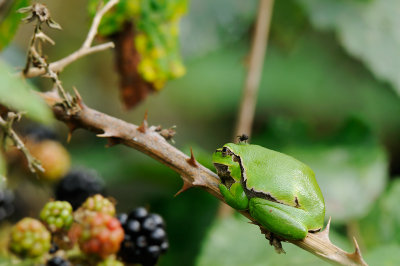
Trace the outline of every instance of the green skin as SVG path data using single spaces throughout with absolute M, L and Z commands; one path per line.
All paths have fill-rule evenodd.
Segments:
M 317 231 L 321 229 L 324 221 L 325 209 L 324 199 L 315 178 L 315 174 L 308 166 L 289 156 L 260 146 L 243 143 L 235 144 L 229 143 L 218 149 L 213 155 L 213 161 L 222 182 L 219 186 L 221 192 L 227 204 L 238 210 L 249 210 L 251 216 L 264 227 L 271 232 L 288 240 L 299 240 L 304 239 L 309 231 Z

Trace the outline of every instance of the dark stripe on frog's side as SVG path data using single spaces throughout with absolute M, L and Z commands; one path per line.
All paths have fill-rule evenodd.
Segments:
M 234 156 L 233 160 L 238 162 L 241 170 L 241 184 L 244 190 L 244 191 L 249 199 L 255 197 L 264 199 L 281 204 L 289 206 L 292 206 L 278 200 L 269 193 L 258 191 L 254 189 L 248 189 L 247 184 L 247 178 L 245 174 L 244 167 L 241 160 L 240 156 L 237 155 L 229 149 L 228 148 L 229 153 L 233 155 Z M 295 207 L 299 208 L 300 206 L 296 200 L 296 204 L 291 207 Z M 297 199 L 297 195 L 295 198 Z
M 217 173 L 221 180 L 222 184 L 226 186 L 229 190 L 232 185 L 232 184 L 236 182 L 232 176 L 231 177 L 231 172 L 229 171 L 229 167 L 226 165 L 220 164 L 218 163 L 214 163 L 215 168 L 217 169 Z

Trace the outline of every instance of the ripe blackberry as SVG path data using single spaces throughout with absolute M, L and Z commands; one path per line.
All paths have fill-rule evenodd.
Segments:
M 57 186 L 55 192 L 56 200 L 69 201 L 75 211 L 87 198 L 95 194 L 100 194 L 104 195 L 104 185 L 102 181 L 93 171 L 85 170 L 72 170 L 61 180 Z
M 40 219 L 44 221 L 48 226 L 52 232 L 54 232 L 60 229 L 64 229 L 68 230 L 73 222 L 72 207 L 70 203 L 66 201 L 54 201 L 52 202 L 48 202 L 44 207 L 40 213 Z
M 10 240 L 9 245 L 10 250 L 17 255 L 23 257 L 28 257 L 32 258 L 41 256 L 49 251 L 51 244 L 51 236 L 43 224 L 41 224 L 38 220 L 31 218 L 24 218 L 12 227 Z
M 115 208 L 114 203 L 109 200 L 110 199 L 104 198 L 101 194 L 97 194 L 95 195 L 90 197 L 86 199 L 86 201 L 82 204 L 80 209 L 88 210 L 89 211 L 105 213 L 111 216 L 115 216 Z
M 14 212 L 15 208 L 14 203 L 14 193 L 10 190 L 3 188 L 4 189 L 0 189 L 0 221 L 2 221 L 6 219 L 11 216 Z
M 71 265 L 68 261 L 61 257 L 57 256 L 56 256 L 52 258 L 47 261 L 46 266 L 71 266 Z
M 121 243 L 124 237 L 124 232 L 119 221 L 115 218 L 105 213 L 99 213 L 87 212 L 88 215 L 84 216 L 80 221 L 72 226 L 68 234 L 70 240 L 74 243 L 78 242 L 82 253 L 96 255 L 102 258 L 105 258 L 110 255 L 118 252 Z
M 139 263 L 146 266 L 149 265 L 155 265 L 159 259 L 160 255 L 166 252 L 169 246 L 165 229 L 165 223 L 162 217 L 157 214 L 149 214 L 145 208 L 140 207 L 135 209 L 130 214 L 123 213 L 118 215 L 117 217 L 120 221 L 124 229 L 125 233 L 124 240 L 121 245 L 119 255 L 123 261 L 130 263 Z

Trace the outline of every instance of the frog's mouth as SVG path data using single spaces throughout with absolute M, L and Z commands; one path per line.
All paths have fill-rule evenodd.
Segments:
M 217 163 L 214 163 L 214 165 L 217 171 L 217 173 L 221 180 L 222 184 L 226 186 L 229 190 L 231 186 L 231 185 L 235 183 L 235 181 L 232 177 L 228 167 L 229 166 Z

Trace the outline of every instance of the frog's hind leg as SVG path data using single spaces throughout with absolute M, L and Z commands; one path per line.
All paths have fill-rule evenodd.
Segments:
M 234 208 L 235 209 L 240 210 L 244 210 L 248 209 L 249 203 L 249 201 L 240 183 L 233 183 L 229 189 L 224 185 L 222 184 L 219 185 L 220 191 L 224 198 L 227 204 Z
M 290 206 L 270 201 L 265 199 L 257 198 L 251 198 L 249 205 L 249 210 L 252 217 L 256 219 L 259 223 L 267 229 L 276 234 L 289 240 L 297 240 L 304 239 L 306 236 L 308 231 L 304 223 L 305 223 L 304 218 L 306 218 L 307 214 L 304 210 Z

